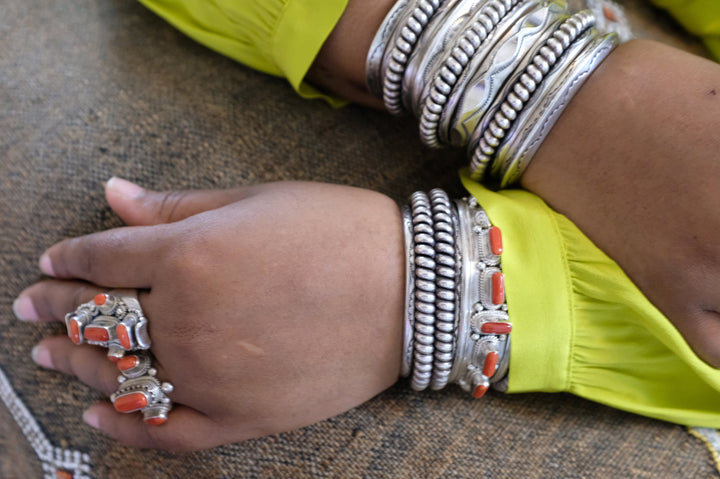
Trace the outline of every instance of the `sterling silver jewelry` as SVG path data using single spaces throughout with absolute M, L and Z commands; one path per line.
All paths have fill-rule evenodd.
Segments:
M 414 238 L 415 267 L 414 284 L 415 297 L 414 312 L 414 328 L 413 367 L 411 383 L 412 388 L 418 391 L 426 389 L 431 381 L 434 353 L 435 311 L 435 272 L 436 264 L 434 258 L 434 225 L 430 203 L 426 194 L 422 192 L 416 192 L 411 197 L 411 207 Z
M 420 136 L 424 144 L 431 147 L 439 147 L 438 126 L 441 114 L 458 79 L 477 52 L 500 22 L 521 0 L 491 0 L 482 3 L 479 10 L 472 15 L 472 20 L 459 37 L 448 48 L 450 54 L 446 56 L 438 69 L 433 70 L 433 74 L 428 82 L 429 92 L 423 92 L 422 107 L 420 115 Z
M 147 330 L 147 320 L 144 315 L 137 299 L 136 290 L 114 290 L 109 293 L 104 293 L 96 295 L 93 300 L 81 305 L 74 311 L 66 315 L 65 319 L 68 335 L 73 342 L 78 345 L 84 342 L 108 348 L 108 357 L 113 360 L 121 358 L 127 350 L 150 349 L 151 343 Z
M 405 111 L 402 104 L 402 82 L 409 59 L 423 31 L 444 0 L 415 0 L 413 9 L 409 10 L 408 6 L 400 10 L 401 19 L 397 22 L 397 27 L 390 37 L 389 42 L 389 47 L 384 56 L 382 66 L 384 77 L 382 81 L 382 97 L 386 107 L 391 114 L 402 115 Z
M 410 376 L 413 356 L 414 315 L 415 311 L 414 305 L 415 263 L 415 257 L 413 247 L 413 225 L 411 213 L 409 207 L 406 206 L 402 208 L 404 240 L 406 255 L 406 271 L 405 276 L 406 284 L 405 307 L 403 334 L 403 353 L 401 371 L 401 376 L 406 377 Z
M 502 238 L 499 229 L 491 224 L 487 215 L 474 198 L 456 201 L 459 218 L 461 254 L 463 258 L 462 281 L 464 294 L 461 299 L 461 315 L 459 319 L 457 352 L 450 379 L 477 398 L 483 397 L 492 383 L 498 382 L 506 375 L 509 355 L 509 339 L 512 328 L 507 311 L 504 292 L 504 279 L 500 265 L 500 253 L 502 253 Z
M 366 62 L 366 80 L 369 91 L 376 97 L 382 98 L 382 65 L 384 53 L 388 48 L 390 36 L 397 26 L 401 14 L 410 0 L 398 0 L 393 6 L 384 19 L 371 44 Z
M 454 38 L 458 31 L 463 29 L 465 24 L 472 18 L 472 14 L 479 4 L 487 0 L 446 0 L 440 7 L 422 34 L 410 58 L 403 78 L 402 87 L 403 105 L 417 116 L 420 112 L 422 100 L 428 93 L 431 77 L 438 68 L 438 62 L 442 61 L 447 55 L 447 48 L 454 42 Z
M 142 411 L 145 421 L 151 425 L 159 425 L 166 422 L 168 413 L 172 407 L 172 403 L 168 396 L 173 390 L 172 384 L 167 382 L 162 383 L 155 377 L 157 372 L 152 366 L 152 356 L 148 350 L 152 344 L 147 329 L 148 323 L 137 297 L 137 290 L 113 290 L 107 293 L 98 294 L 90 301 L 81 305 L 74 311 L 66 315 L 65 319 L 69 338 L 76 344 L 87 343 L 108 348 L 108 358 L 116 363 L 121 373 L 118 379 L 120 387 L 110 398 L 117 411 L 125 413 Z M 134 353 L 126 355 L 126 351 Z
M 464 146 L 491 105 L 496 101 L 498 94 L 508 78 L 515 72 L 518 64 L 535 46 L 542 39 L 548 34 L 548 30 L 566 14 L 565 5 L 560 0 L 544 3 L 534 0 L 519 5 L 509 13 L 491 33 L 495 33 L 494 38 L 482 45 L 460 77 L 439 120 L 438 135 L 442 142 L 457 146 Z
M 592 11 L 584 10 L 565 19 L 560 26 L 553 31 L 551 36 L 545 40 L 540 48 L 527 61 L 521 64 L 519 78 L 505 87 L 501 96 L 503 102 L 497 107 L 489 108 L 483 119 L 482 125 L 475 130 L 470 141 L 469 151 L 473 151 L 470 167 L 472 179 L 481 179 L 488 165 L 493 161 L 496 150 L 517 117 L 544 78 L 556 64 L 558 59 L 582 33 L 593 25 L 595 21 Z
M 172 408 L 172 403 L 168 396 L 174 389 L 172 384 L 168 382 L 161 383 L 156 377 L 157 371 L 151 367 L 151 358 L 147 352 L 137 352 L 136 354 L 125 356 L 117 364 L 122 374 L 117 378 L 120 385 L 117 392 L 113 393 L 110 398 L 116 410 L 123 413 L 141 412 L 146 423 L 157 426 L 166 422 L 168 413 Z
M 456 280 L 459 275 L 461 260 L 456 250 L 457 213 L 447 194 L 442 189 L 435 189 L 430 192 L 430 200 L 432 208 L 435 233 L 436 288 L 435 295 L 436 314 L 433 371 L 431 383 L 431 389 L 436 390 L 442 389 L 447 385 L 455 354 L 456 330 L 456 303 L 459 297 Z
M 590 75 L 618 44 L 618 38 L 616 34 L 599 35 L 595 30 L 590 30 L 573 44 L 562 61 L 563 65 L 556 66 L 545 79 L 518 116 L 498 148 L 491 172 L 493 178 L 497 179 L 502 189 L 518 182 L 538 149 L 568 104 Z

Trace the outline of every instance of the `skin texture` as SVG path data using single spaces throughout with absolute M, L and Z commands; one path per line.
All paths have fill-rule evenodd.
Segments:
M 109 287 L 142 288 L 140 299 L 149 319 L 160 378 L 176 385 L 171 397 L 177 405 L 165 426 L 148 427 L 135 415 L 118 415 L 108 403 L 94 405 L 85 415 L 85 421 L 127 444 L 176 450 L 200 449 L 300 427 L 347 410 L 369 399 L 396 381 L 400 365 L 404 263 L 400 215 L 394 202 L 380 194 L 352 188 L 304 183 L 271 184 L 226 191 L 153 193 L 117 179 L 108 183 L 107 200 L 129 227 L 64 241 L 50 248 L 40 261 L 41 270 L 52 278 L 27 288 L 16 302 L 16 315 L 29 320 L 61 321 L 66 313 Z M 720 160 L 720 66 L 654 43 L 634 41 L 617 49 L 584 86 L 542 146 L 522 182 L 571 219 L 626 271 L 653 303 L 674 323 L 697 353 L 709 363 L 720 367 Z M 364 89 L 364 60 L 372 37 L 392 1 L 352 2 L 309 73 L 309 80 L 350 100 L 377 107 L 382 105 Z M 43 340 L 33 354 L 38 364 L 70 374 L 108 394 L 115 390 L 117 372 L 101 350 L 88 346 L 75 347 L 65 336 Z
M 360 404 L 392 385 L 399 377 L 405 272 L 400 212 L 393 201 L 379 193 L 348 187 L 310 183 L 283 183 L 212 192 L 149 192 L 116 178 L 108 183 L 107 200 L 129 226 L 65 241 L 51 247 L 40 260 L 40 267 L 51 279 L 33 285 L 19 295 L 33 304 L 36 321 L 63 321 L 64 314 L 110 287 L 141 288 L 140 300 L 148 319 L 160 380 L 173 382 L 175 390 L 169 395 L 176 405 L 164 426 L 146 426 L 138 414 L 122 415 L 108 403 L 95 404 L 85 414 L 85 421 L 129 445 L 184 451 L 200 449 L 299 428 L 345 411 Z M 33 353 L 38 364 L 77 376 L 81 381 L 108 394 L 117 389 L 117 369 L 102 349 L 86 345 L 76 346 L 65 336 L 44 339 Z
M 654 305 L 658 307 L 681 332 L 695 352 L 707 363 L 720 368 L 720 161 L 720 65 L 656 42 L 635 40 L 618 47 L 583 86 L 546 139 L 522 179 L 522 186 L 543 198 L 553 208 L 569 217 L 584 233 L 621 266 Z M 365 56 L 378 25 L 357 21 L 364 14 L 350 7 L 325 45 L 308 77 L 323 88 L 373 107 L 379 103 L 366 91 L 350 90 L 350 85 L 361 85 L 365 76 Z M 370 3 L 368 18 L 382 18 L 394 2 L 382 0 Z M 321 77 L 325 71 L 338 71 L 340 75 Z

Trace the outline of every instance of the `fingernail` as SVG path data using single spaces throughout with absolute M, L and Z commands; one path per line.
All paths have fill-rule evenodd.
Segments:
M 36 310 L 32 302 L 29 297 L 25 296 L 18 296 L 13 303 L 13 311 L 17 319 L 24 321 L 37 321 L 39 318 Z
M 114 193 L 127 199 L 137 199 L 145 194 L 145 189 L 134 183 L 117 177 L 111 177 L 106 184 L 106 188 Z
M 53 369 L 53 365 L 51 359 L 50 352 L 48 348 L 41 344 L 37 344 L 33 349 L 31 353 L 31 356 L 34 362 L 39 365 L 46 368 Z
M 39 261 L 39 267 L 41 271 L 45 274 L 49 276 L 56 276 L 53 268 L 52 263 L 48 255 L 45 252 L 41 257 Z
M 96 410 L 91 408 L 84 411 L 82 418 L 85 423 L 92 427 L 96 429 L 100 429 L 99 422 L 99 416 Z

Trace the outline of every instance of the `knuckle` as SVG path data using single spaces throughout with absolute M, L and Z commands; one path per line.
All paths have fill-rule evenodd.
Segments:
M 157 208 L 157 218 L 159 221 L 168 223 L 175 221 L 178 217 L 179 211 L 181 211 L 181 206 L 187 197 L 188 193 L 184 191 L 167 191 L 160 194 L 159 204 Z

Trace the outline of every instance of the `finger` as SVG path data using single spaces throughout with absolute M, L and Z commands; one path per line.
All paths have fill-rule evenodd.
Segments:
M 118 390 L 118 383 L 117 379 L 119 372 L 116 365 L 107 358 L 106 350 L 88 345 L 77 346 L 72 343 L 67 336 L 55 336 L 44 339 L 37 344 L 33 350 L 32 355 L 33 360 L 40 366 L 74 376 L 87 385 L 108 395 Z
M 112 438 L 127 445 L 142 448 L 164 449 L 176 452 L 186 452 L 208 448 L 232 441 L 231 439 L 222 437 L 221 425 L 194 409 L 177 404 L 169 413 L 167 422 L 159 426 L 152 426 L 145 423 L 139 413 L 124 414 L 116 411 L 110 403 L 96 403 L 86 410 L 83 416 L 83 420 L 92 427 L 100 430 Z
M 21 292 L 13 304 L 13 311 L 18 319 L 28 321 L 64 321 L 65 315 L 74 310 L 80 305 L 89 301 L 100 293 L 106 292 L 106 290 L 82 281 L 69 281 L 52 279 L 36 283 Z
M 50 247 L 40 258 L 39 265 L 42 272 L 49 276 L 62 279 L 77 279 L 84 280 L 99 286 L 137 288 L 150 288 L 157 261 L 168 249 L 167 228 L 162 226 L 140 226 L 119 228 L 64 240 Z
M 151 225 L 175 222 L 196 214 L 221 207 L 240 200 L 248 196 L 253 188 L 249 187 L 223 190 L 191 191 L 153 191 L 144 189 L 138 185 L 117 177 L 113 177 L 106 183 L 106 198 L 111 207 L 127 225 Z

